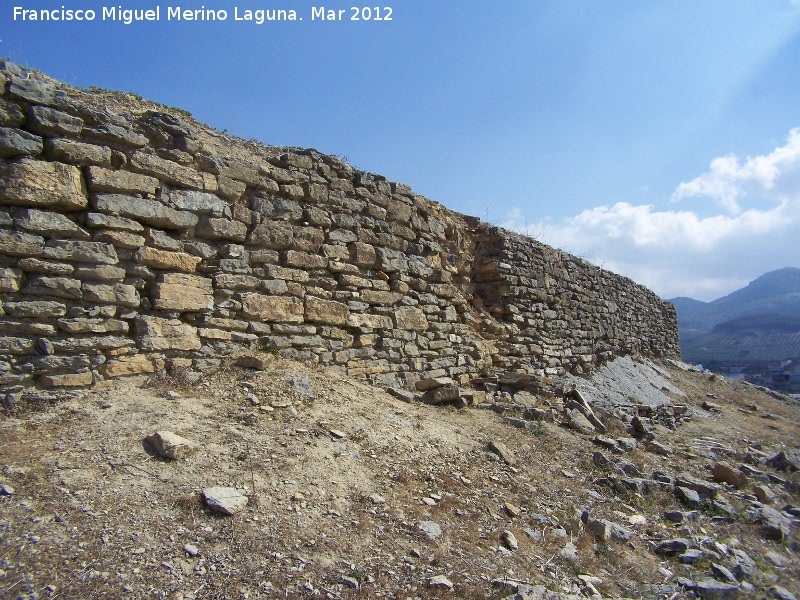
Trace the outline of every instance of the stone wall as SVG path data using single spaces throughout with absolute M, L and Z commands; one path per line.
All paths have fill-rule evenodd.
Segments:
M 409 385 L 421 377 L 449 375 L 462 383 L 489 370 L 521 371 L 535 378 L 585 370 L 619 353 L 678 355 L 675 309 L 641 286 L 549 247 L 454 212 L 380 176 L 357 171 L 337 158 L 309 150 L 271 147 L 226 136 L 192 120 L 188 114 L 124 94 L 99 90 L 79 90 L 10 63 L 0 63 L 0 384 L 8 395 L 32 389 L 85 386 L 102 379 L 164 370 L 205 370 L 218 365 L 223 357 L 248 346 L 320 363 L 380 384 Z

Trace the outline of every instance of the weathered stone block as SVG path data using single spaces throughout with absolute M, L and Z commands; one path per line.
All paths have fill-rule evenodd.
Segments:
M 294 250 L 287 250 L 285 257 L 285 262 L 286 266 L 305 270 L 325 268 L 328 264 L 328 260 L 326 257 L 316 254 L 311 254 Z
M 138 292 L 134 286 L 120 283 L 114 284 L 100 284 L 84 283 L 82 286 L 84 300 L 102 303 L 114 304 L 126 307 L 135 308 L 139 306 L 140 302 L 140 298 Z
M 393 306 L 403 298 L 403 294 L 396 292 L 389 292 L 374 290 L 362 290 L 359 294 L 359 299 L 370 304 L 384 306 Z
M 375 263 L 377 256 L 374 246 L 363 242 L 354 242 L 348 245 L 348 248 L 352 262 L 361 267 L 367 268 L 371 268 Z
M 90 212 L 85 215 L 85 226 L 98 228 L 102 227 L 110 229 L 134 232 L 140 232 L 144 231 L 144 226 L 138 222 L 134 220 L 107 214 Z
M 5 292 L 17 292 L 20 288 L 22 275 L 22 271 L 18 269 L 14 268 L 0 267 L 0 293 Z
M 0 254 L 12 256 L 40 256 L 44 248 L 44 238 L 40 236 L 30 234 L 23 232 L 6 230 L 2 229 L 0 232 Z
M 229 200 L 234 201 L 238 200 L 244 193 L 246 189 L 246 184 L 243 183 L 234 179 L 229 178 L 225 176 L 218 176 L 218 185 L 219 193 Z
M 49 136 L 60 135 L 79 136 L 83 127 L 83 121 L 82 119 L 48 107 L 34 105 L 30 108 L 29 117 L 29 125 L 32 131 Z
M 360 313 L 354 313 L 348 318 L 347 325 L 351 327 L 359 328 L 382 329 L 391 329 L 393 326 L 393 321 L 389 316 Z
M 58 319 L 56 323 L 59 329 L 68 333 L 124 333 L 129 330 L 129 326 L 127 322 L 122 320 L 94 318 L 72 318 L 70 319 Z
M 214 286 L 217 288 L 235 290 L 252 290 L 257 288 L 261 282 L 259 278 L 247 275 L 231 274 L 220 273 L 214 275 Z
M 404 272 L 408 270 L 408 261 L 406 255 L 399 251 L 385 248 L 376 248 L 376 267 L 381 270 L 387 273 L 398 272 Z
M 203 259 L 184 253 L 167 251 L 146 247 L 142 247 L 135 253 L 134 258 L 139 263 L 158 269 L 173 269 L 188 273 L 195 271 L 197 266 Z
M 79 266 L 74 269 L 73 277 L 82 281 L 120 282 L 122 282 L 126 275 L 125 269 L 119 267 L 107 265 L 97 265 L 95 266 Z
M 78 210 L 87 206 L 88 202 L 79 169 L 73 166 L 55 162 L 47 162 L 25 158 L 14 162 L 0 163 L 0 198 L 3 204 L 40 207 L 52 207 L 68 210 Z
M 44 142 L 45 152 L 50 159 L 62 162 L 72 163 L 83 166 L 88 165 L 97 165 L 103 167 L 111 167 L 111 149 L 108 147 L 85 143 L 67 139 L 49 139 Z
M 183 323 L 176 319 L 167 319 L 151 316 L 140 316 L 135 321 L 136 342 L 139 348 L 146 351 L 181 350 L 197 350 L 202 346 L 195 327 Z
M 61 214 L 52 212 L 29 208 L 20 210 L 15 214 L 14 223 L 16 227 L 25 230 L 44 235 L 58 235 L 64 237 L 75 238 L 85 240 L 91 239 L 89 233 L 80 227 L 73 221 Z
M 0 158 L 6 158 L 18 156 L 37 156 L 41 154 L 43 150 L 43 142 L 41 137 L 20 129 L 0 127 Z
M 427 319 L 422 309 L 411 307 L 397 309 L 393 314 L 395 325 L 399 329 L 415 331 L 426 331 L 429 326 Z
M 93 197 L 92 202 L 93 207 L 100 211 L 126 217 L 137 219 L 151 225 L 168 229 L 188 229 L 198 225 L 198 216 L 190 212 L 176 210 L 164 205 L 159 201 L 116 194 L 102 194 Z
M 13 317 L 23 317 L 50 318 L 61 317 L 66 314 L 66 305 L 62 303 L 53 301 L 24 301 L 20 302 L 4 302 L 3 308 L 7 314 Z
M 346 305 L 335 301 L 318 298 L 311 296 L 305 296 L 305 320 L 309 322 L 314 322 L 337 326 L 344 326 L 350 315 L 350 310 Z
M 241 298 L 243 315 L 247 318 L 273 322 L 290 323 L 303 323 L 304 311 L 304 305 L 290 297 L 276 296 L 267 296 L 256 293 L 242 293 Z
M 82 297 L 80 281 L 68 278 L 44 276 L 35 276 L 29 280 L 23 289 L 23 293 L 56 297 L 76 300 Z
M 200 214 L 210 214 L 216 217 L 230 216 L 231 207 L 226 201 L 211 193 L 189 190 L 174 190 L 169 193 L 169 198 L 168 203 L 173 207 L 179 210 L 190 211 Z
M 153 362 L 149 357 L 143 354 L 135 354 L 109 360 L 98 368 L 98 371 L 105 377 L 113 379 L 113 378 L 150 373 L 154 373 L 155 369 Z
M 293 229 L 293 249 L 313 253 L 318 253 L 321 246 L 324 241 L 325 235 L 323 231 L 319 229 L 309 227 L 295 226 Z
M 45 387 L 84 387 L 93 384 L 93 374 L 89 371 L 81 373 L 64 374 L 54 375 L 39 375 L 39 383 Z
M 172 184 L 199 190 L 203 190 L 204 184 L 202 176 L 196 171 L 169 160 L 164 159 L 154 155 L 141 152 L 135 152 L 131 159 L 130 164 L 133 169 L 144 173 L 148 175 L 154 175 L 160 179 Z
M 210 279 L 194 275 L 171 273 L 160 276 L 160 281 L 154 284 L 152 295 L 155 309 L 164 310 L 175 310 L 181 312 L 197 311 L 201 312 L 213 309 L 213 295 L 212 284 Z
M 24 114 L 17 104 L 9 102 L 1 98 L 0 99 L 0 125 L 6 127 L 18 127 L 24 122 L 25 118 Z M 4 83 L 2 74 L 0 76 L 0 84 Z M 0 86 L 0 93 L 4 88 Z
M 204 217 L 200 221 L 195 230 L 195 236 L 213 239 L 225 239 L 240 242 L 244 241 L 247 235 L 247 226 L 241 222 L 229 219 Z
M 98 242 L 63 240 L 49 240 L 43 251 L 43 256 L 50 259 L 110 265 L 117 264 L 119 261 L 115 248 L 109 244 Z
M 0 354 L 23 355 L 31 354 L 34 352 L 35 344 L 33 340 L 26 338 L 22 338 L 6 336 L 0 336 Z
M 259 246 L 275 249 L 287 249 L 292 246 L 293 238 L 293 228 L 291 224 L 283 221 L 265 221 L 254 228 L 249 237 L 248 243 Z
M 125 231 L 107 230 L 109 231 L 97 231 L 94 235 L 94 241 L 110 244 L 117 248 L 127 250 L 131 250 L 141 248 L 145 243 L 145 237 Z
M 96 166 L 90 166 L 86 168 L 88 191 L 97 193 L 108 192 L 125 194 L 136 193 L 154 196 L 160 183 L 156 178 L 144 175 L 118 170 L 111 170 Z

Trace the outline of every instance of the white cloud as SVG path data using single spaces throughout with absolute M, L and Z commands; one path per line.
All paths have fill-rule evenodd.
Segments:
M 786 145 L 775 149 L 771 154 L 764 156 L 748 157 L 742 165 L 735 156 L 730 155 L 712 160 L 710 170 L 689 182 L 681 183 L 672 195 L 673 202 L 695 197 L 708 197 L 718 202 L 732 214 L 740 213 L 739 201 L 749 194 L 764 193 L 780 196 L 781 176 L 794 170 L 800 160 L 800 129 L 792 129 L 789 133 Z
M 800 223 L 800 128 L 789 131 L 786 144 L 763 156 L 748 157 L 743 163 L 733 155 L 711 160 L 710 170 L 687 183 L 681 183 L 674 192 L 672 199 L 686 201 L 701 197 L 709 197 L 721 205 L 723 212 L 703 218 L 691 210 L 659 210 L 652 205 L 620 203 L 588 209 L 575 216 L 557 221 L 546 220 L 529 223 L 525 221 L 522 211 L 516 210 L 500 225 L 530 235 L 646 285 L 665 298 L 686 295 L 709 301 L 730 292 L 765 272 L 786 266 L 800 266 L 800 244 L 796 239 Z

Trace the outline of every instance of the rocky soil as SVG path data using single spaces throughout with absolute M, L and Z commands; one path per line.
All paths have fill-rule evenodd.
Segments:
M 800 592 L 797 522 L 800 512 L 800 410 L 791 400 L 669 362 L 654 364 L 626 358 L 592 380 L 562 381 L 563 394 L 538 395 L 527 381 L 502 376 L 483 378 L 479 390 L 456 390 L 449 381 L 428 381 L 425 399 L 395 390 L 393 395 L 341 374 L 264 354 L 236 367 L 235 361 L 197 380 L 164 376 L 108 382 L 54 404 L 24 404 L 7 408 L 0 418 L 0 598 L 578 598 L 795 598 Z

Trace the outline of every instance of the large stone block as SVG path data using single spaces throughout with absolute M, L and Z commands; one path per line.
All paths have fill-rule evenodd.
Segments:
M 311 254 L 294 250 L 290 250 L 286 252 L 285 259 L 285 264 L 289 267 L 307 270 L 308 269 L 318 269 L 327 267 L 328 262 L 327 258 L 318 254 Z
M 96 166 L 90 166 L 86 168 L 88 191 L 99 193 L 108 192 L 125 194 L 136 193 L 154 196 L 160 183 L 156 178 L 145 175 L 119 170 L 112 170 Z
M 174 273 L 169 273 L 161 276 L 159 281 L 153 285 L 152 296 L 155 308 L 161 310 L 173 310 L 186 313 L 190 311 L 203 312 L 213 308 L 213 293 L 211 280 L 200 276 Z
M 9 316 L 16 317 L 54 318 L 66 315 L 66 305 L 60 302 L 50 301 L 22 301 L 20 302 L 5 302 L 2 307 Z
M 103 284 L 85 283 L 82 285 L 83 297 L 85 301 L 112 304 L 132 308 L 138 307 L 140 303 L 140 298 L 138 292 L 134 286 L 120 283 L 112 284 Z
M 18 156 L 37 156 L 41 154 L 43 150 L 43 143 L 42 138 L 23 130 L 12 128 L 0 127 L 0 158 L 6 158 Z
M 293 228 L 291 224 L 284 221 L 265 221 L 254 228 L 249 237 L 248 242 L 254 245 L 275 249 L 287 249 L 291 247 L 293 242 Z
M 117 216 L 100 213 L 89 212 L 85 216 L 85 226 L 98 228 L 102 227 L 110 229 L 134 232 L 140 232 L 144 231 L 144 226 L 135 220 Z
M 200 214 L 210 214 L 216 217 L 230 216 L 231 210 L 230 206 L 226 201 L 211 193 L 189 190 L 174 190 L 169 193 L 169 198 L 168 203 L 176 209 L 180 210 L 191 211 Z
M 13 231 L 2 229 L 0 232 L 0 254 L 12 256 L 40 256 L 44 248 L 44 238 L 40 236 L 18 231 Z
M 33 354 L 35 344 L 33 340 L 26 338 L 21 338 L 6 336 L 0 336 L 0 355 L 4 354 L 19 355 Z
M 413 307 L 398 308 L 393 314 L 396 328 L 401 329 L 421 332 L 427 330 L 429 326 L 427 319 L 424 313 L 421 309 Z
M 202 342 L 197 334 L 197 329 L 176 319 L 167 319 L 151 316 L 140 316 L 135 321 L 136 341 L 139 349 L 149 351 L 180 350 L 199 350 Z
M 22 272 L 18 269 L 14 268 L 0 267 L 0 292 L 11 292 L 11 293 L 19 291 L 21 282 Z
M 59 329 L 68 333 L 126 333 L 129 329 L 129 324 L 125 321 L 114 319 L 90 318 L 70 318 L 68 319 L 58 319 L 56 323 Z
M 408 270 L 408 260 L 405 254 L 399 251 L 383 248 L 376 248 L 376 267 L 381 270 L 387 273 L 398 272 L 404 272 Z
M 88 202 L 80 172 L 77 167 L 60 163 L 40 161 L 26 158 L 13 162 L 0 162 L 0 201 L 4 204 L 39 207 L 52 207 L 67 210 L 78 210 L 87 206 Z
M 74 300 L 78 300 L 82 297 L 80 281 L 69 278 L 61 277 L 36 276 L 28 280 L 22 291 L 27 294 L 50 296 Z
M 305 320 L 309 322 L 314 322 L 338 326 L 344 326 L 350 315 L 350 310 L 346 305 L 339 302 L 319 298 L 311 296 L 305 296 Z
M 47 156 L 53 160 L 81 165 L 97 165 L 103 167 L 111 167 L 111 149 L 108 147 L 85 143 L 67 139 L 49 139 L 44 142 L 45 151 Z
M 79 136 L 83 127 L 83 121 L 82 119 L 54 109 L 35 105 L 30 108 L 29 115 L 29 125 L 32 131 L 41 134 L 49 136 L 60 135 Z
M 90 239 L 89 233 L 63 214 L 29 208 L 20 210 L 15 214 L 14 223 L 17 228 L 24 229 L 31 232 L 51 236 L 56 235 L 64 237 L 86 240 Z
M 102 194 L 93 197 L 92 204 L 96 210 L 115 215 L 137 219 L 151 225 L 168 229 L 188 229 L 198 225 L 198 216 L 190 212 L 176 210 L 164 205 L 159 201 L 116 194 Z
M 225 239 L 240 242 L 244 241 L 247 235 L 247 226 L 241 222 L 229 219 L 204 217 L 200 221 L 195 230 L 195 236 L 213 239 Z
M 354 242 L 348 245 L 348 248 L 352 262 L 361 267 L 369 268 L 374 265 L 377 257 L 375 248 L 371 245 L 363 242 Z
M 116 251 L 113 245 L 99 242 L 77 241 L 67 240 L 49 240 L 43 252 L 43 256 L 50 259 L 110 265 L 117 264 L 119 261 Z
M 39 382 L 45 387 L 84 387 L 93 384 L 93 374 L 89 371 L 80 373 L 53 375 L 43 375 L 39 376 Z
M 204 184 L 202 176 L 196 171 L 172 161 L 150 154 L 146 154 L 143 152 L 136 152 L 132 157 L 130 163 L 131 167 L 135 170 L 140 171 L 148 175 L 153 175 L 171 184 L 178 185 L 184 187 L 200 190 L 204 189 Z
M 159 269 L 177 270 L 187 273 L 193 272 L 202 259 L 185 253 L 160 250 L 154 248 L 144 247 L 138 250 L 134 255 L 134 259 L 138 262 L 144 265 Z
M 290 297 L 278 296 L 270 296 L 254 293 L 241 293 L 242 313 L 246 318 L 255 320 L 285 323 L 301 323 L 304 319 L 304 305 Z
M 152 359 L 143 354 L 135 354 L 109 360 L 98 368 L 98 371 L 105 377 L 113 379 L 119 377 L 151 373 L 155 372 L 155 367 Z
M 350 315 L 347 322 L 347 326 L 358 328 L 381 329 L 391 329 L 393 326 L 393 320 L 388 316 L 363 313 L 355 313 Z

